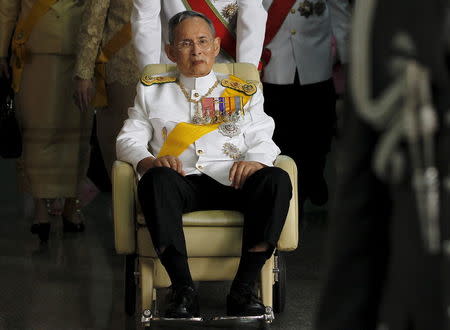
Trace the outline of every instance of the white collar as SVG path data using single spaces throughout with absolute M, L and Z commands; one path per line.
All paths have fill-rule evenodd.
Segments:
M 190 90 L 207 91 L 217 80 L 215 73 L 211 70 L 209 74 L 205 76 L 199 77 L 187 77 L 180 73 L 179 77 L 180 81 L 186 89 Z

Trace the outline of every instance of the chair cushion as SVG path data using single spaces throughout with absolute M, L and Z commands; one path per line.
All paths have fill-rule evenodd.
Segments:
M 241 227 L 243 224 L 243 217 L 242 213 L 236 211 L 220 210 L 210 210 L 206 211 L 199 211 L 187 213 L 183 215 L 183 226 L 206 227 Z M 140 211 L 138 214 L 138 223 L 142 225 L 146 224 L 142 213 Z
M 238 257 L 241 255 L 242 233 L 242 227 L 185 227 L 183 228 L 185 236 L 187 251 L 189 257 Z M 139 227 L 137 235 L 138 255 L 145 257 L 157 257 L 148 229 L 145 227 Z

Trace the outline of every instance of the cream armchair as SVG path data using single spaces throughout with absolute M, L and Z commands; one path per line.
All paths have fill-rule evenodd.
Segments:
M 137 273 L 141 296 L 141 310 L 151 310 L 153 302 L 156 298 L 156 288 L 170 287 L 170 280 L 155 251 L 137 200 L 135 172 L 130 164 L 116 160 L 113 167 L 112 177 L 113 185 L 113 210 L 116 253 L 126 256 L 125 279 L 125 305 L 127 314 L 134 314 L 135 309 L 136 275 Z M 183 217 L 184 233 L 185 233 L 189 264 L 194 281 L 219 281 L 232 280 L 237 270 L 240 256 L 243 218 L 241 213 L 234 211 L 221 211 L 216 210 L 187 213 Z M 262 270 L 260 280 L 260 292 L 263 303 L 267 306 L 273 306 L 276 312 L 282 312 L 284 304 L 285 270 L 276 252 L 266 263 Z M 297 169 L 294 161 L 289 157 L 280 155 L 276 160 L 275 166 L 282 168 L 289 174 L 293 188 L 293 193 L 287 218 L 277 246 L 277 251 L 291 251 L 297 248 L 298 240 L 298 232 Z M 232 63 L 228 64 L 215 64 L 214 71 L 233 74 L 242 79 L 259 83 L 259 74 L 253 65 L 242 63 Z M 147 74 L 152 75 L 176 69 L 174 65 L 150 65 L 145 69 Z

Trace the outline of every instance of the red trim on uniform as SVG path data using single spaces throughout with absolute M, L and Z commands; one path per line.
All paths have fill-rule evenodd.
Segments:
M 263 45 L 264 48 L 262 54 L 261 60 L 265 66 L 270 61 L 271 53 L 269 49 L 264 47 L 269 44 L 275 36 L 279 30 L 285 19 L 289 13 L 296 0 L 273 0 L 272 4 L 268 10 L 268 15 L 266 27 L 265 37 Z
M 234 36 L 217 16 L 213 10 L 209 6 L 206 1 L 190 0 L 186 0 L 194 11 L 200 12 L 207 16 L 213 23 L 216 30 L 216 35 L 221 38 L 221 47 L 228 55 L 232 56 L 235 61 L 236 59 L 236 40 Z

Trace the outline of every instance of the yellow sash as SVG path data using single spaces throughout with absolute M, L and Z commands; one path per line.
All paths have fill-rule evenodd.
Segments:
M 198 139 L 202 136 L 218 128 L 220 124 L 200 125 L 193 124 L 189 123 L 181 122 L 171 131 L 161 149 L 157 157 L 169 155 L 177 157 L 186 150 L 187 147 Z
M 128 43 L 130 42 L 132 36 L 131 31 L 131 25 L 132 24 L 128 23 L 123 25 L 122 29 L 120 30 L 108 41 L 104 47 L 100 49 L 99 53 L 96 60 L 95 70 L 96 88 L 96 93 L 94 97 L 93 104 L 94 107 L 104 107 L 108 105 L 107 97 L 106 92 L 106 63 L 111 59 L 113 55 Z
M 32 7 L 27 17 L 19 20 L 16 26 L 11 46 L 14 55 L 12 58 L 12 88 L 16 93 L 19 91 L 26 53 L 25 44 L 28 40 L 34 26 L 43 15 L 47 13 L 50 8 L 57 0 L 37 0 Z
M 175 128 L 170 132 L 157 157 L 169 155 L 177 157 L 183 153 L 189 146 L 201 137 L 213 131 L 219 127 L 220 123 L 205 125 L 199 125 L 182 122 L 175 126 Z M 249 101 L 250 97 L 241 92 L 227 87 L 220 97 L 242 96 L 244 106 Z M 231 79 L 243 83 L 247 83 L 236 76 L 231 76 L 227 79 Z

